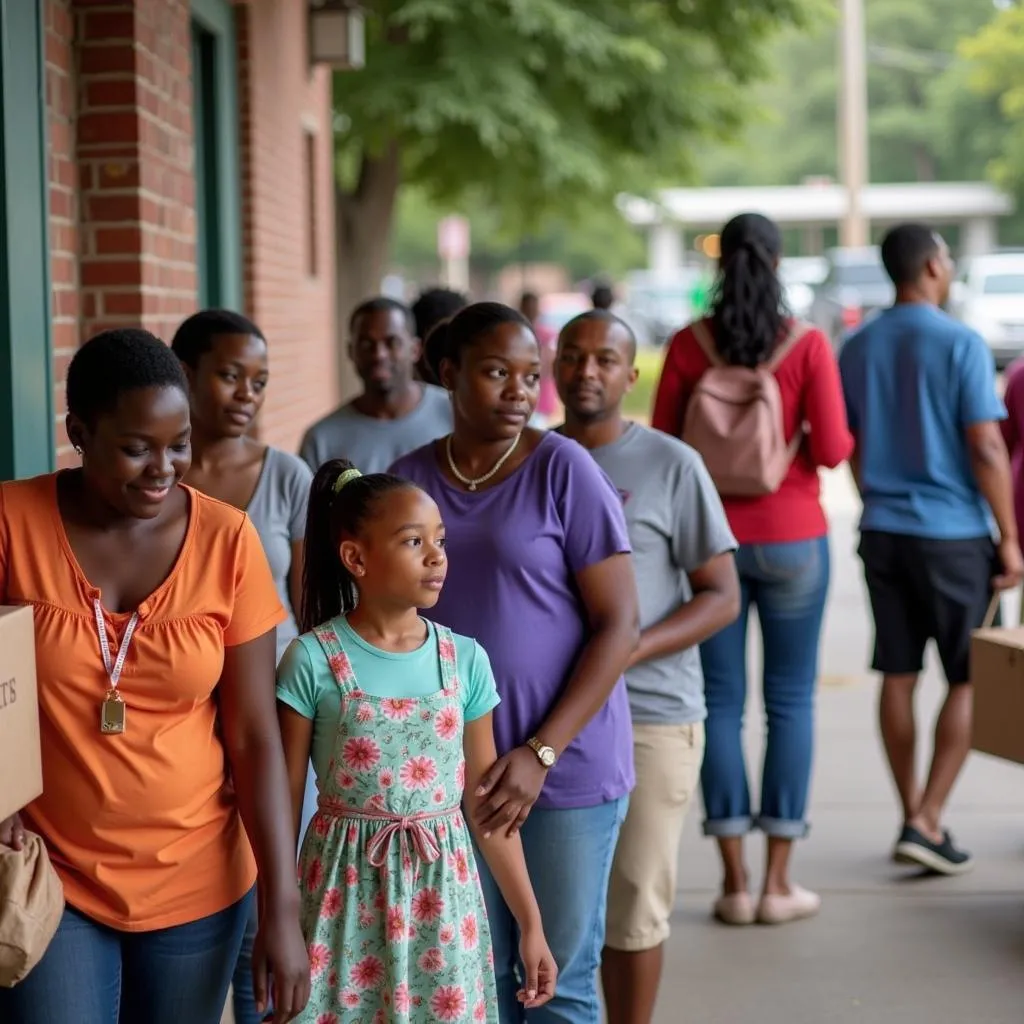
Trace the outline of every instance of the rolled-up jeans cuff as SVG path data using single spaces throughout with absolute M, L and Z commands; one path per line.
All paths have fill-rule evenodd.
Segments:
M 810 830 L 809 824 L 804 820 L 793 820 L 777 819 L 760 816 L 755 820 L 755 827 L 767 836 L 775 838 L 796 840 L 805 838 Z
M 754 826 L 753 820 L 750 816 L 725 819 L 706 819 L 703 824 L 703 831 L 705 836 L 717 838 L 732 838 L 745 836 L 751 832 Z

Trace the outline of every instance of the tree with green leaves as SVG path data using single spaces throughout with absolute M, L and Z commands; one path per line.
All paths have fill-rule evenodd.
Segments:
M 966 79 L 975 92 L 984 99 L 997 104 L 1003 118 L 998 131 L 989 138 L 991 158 L 990 171 L 995 181 L 1024 195 L 1024 8 L 1016 4 L 1010 6 L 1003 4 L 994 18 L 975 35 L 962 43 L 961 52 L 968 64 Z
M 869 106 L 870 179 L 877 183 L 943 180 L 970 180 L 982 177 L 1001 118 L 993 101 L 966 88 L 967 64 L 958 54 L 958 44 L 988 22 L 996 9 L 993 0 L 865 0 Z M 759 96 L 762 113 L 736 143 L 707 153 L 700 168 L 710 184 L 796 184 L 810 176 L 837 176 L 836 108 L 839 83 L 837 25 L 834 18 L 821 21 L 811 32 L 785 31 L 770 49 L 769 58 L 777 73 Z
M 801 24 L 821 0 L 395 0 L 377 0 L 368 13 L 366 67 L 335 76 L 339 181 L 336 204 L 339 271 L 339 305 L 343 311 L 380 284 L 399 187 L 416 184 L 432 201 L 457 209 L 467 196 L 492 212 L 501 229 L 533 233 L 551 215 L 582 217 L 623 189 L 640 190 L 660 180 L 683 181 L 695 166 L 694 154 L 709 139 L 727 139 L 740 129 L 754 83 L 765 74 L 764 45 L 781 25 Z

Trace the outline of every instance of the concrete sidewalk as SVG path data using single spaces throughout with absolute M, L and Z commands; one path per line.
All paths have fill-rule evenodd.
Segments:
M 700 837 L 700 810 L 694 809 L 684 841 L 677 908 L 657 1022 L 665 1024 L 1018 1024 L 1024 1019 L 1024 769 L 973 754 L 953 799 L 948 823 L 956 836 L 978 859 L 974 872 L 959 879 L 919 878 L 888 861 L 899 818 L 877 735 L 875 720 L 876 681 L 866 669 L 872 633 L 855 549 L 857 502 L 844 471 L 829 476 L 825 487 L 832 523 L 833 578 L 822 655 L 811 835 L 797 853 L 795 879 L 824 896 L 821 917 L 786 927 L 732 929 L 712 923 L 708 913 L 720 879 L 713 845 Z M 929 726 L 944 689 L 939 671 L 932 663 L 919 700 L 920 721 Z M 761 710 L 757 703 L 749 710 L 751 765 L 759 764 Z M 751 843 L 751 867 L 756 877 L 762 861 L 761 842 Z

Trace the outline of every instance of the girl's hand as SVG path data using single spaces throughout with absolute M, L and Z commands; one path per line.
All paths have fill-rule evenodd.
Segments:
M 19 813 L 14 815 L 0 822 L 0 845 L 9 847 L 16 851 L 22 851 L 26 835 Z
M 554 994 L 558 969 L 544 936 L 542 927 L 538 925 L 523 931 L 520 946 L 520 956 L 526 972 L 526 981 L 524 986 L 517 994 L 517 998 L 525 1008 L 530 1009 L 539 1007 L 550 1001 Z
M 310 996 L 311 976 L 308 954 L 302 937 L 297 914 L 271 914 L 261 915 L 252 960 L 254 991 L 258 1013 L 263 1014 L 270 1002 L 273 1006 L 272 1024 L 287 1024 L 303 1010 Z
M 475 815 L 476 823 L 486 838 L 500 829 L 507 828 L 507 836 L 515 835 L 527 818 L 542 789 L 548 773 L 530 747 L 520 746 L 497 760 L 482 778 L 475 795 L 481 799 Z

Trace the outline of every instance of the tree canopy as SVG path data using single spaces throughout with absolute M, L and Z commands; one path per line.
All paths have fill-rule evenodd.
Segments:
M 641 189 L 657 180 L 684 180 L 695 167 L 694 155 L 707 139 L 727 139 L 739 130 L 750 104 L 750 85 L 767 71 L 763 46 L 780 26 L 801 24 L 824 0 L 499 0 L 378 0 L 368 18 L 366 67 L 335 76 L 340 186 L 338 201 L 342 269 L 358 257 L 379 273 L 398 186 L 411 183 L 434 202 L 456 209 L 469 198 L 489 210 L 505 233 L 529 233 L 550 217 L 583 216 L 624 188 Z
M 1003 126 L 995 97 L 968 88 L 969 64 L 958 52 L 958 44 L 988 23 L 996 12 L 993 0 L 866 0 L 866 28 L 868 64 L 870 177 L 875 182 L 981 179 Z M 809 176 L 837 176 L 836 108 L 839 82 L 836 24 L 834 18 L 822 21 L 809 32 L 786 31 L 769 52 L 776 74 L 759 96 L 763 113 L 734 144 L 711 151 L 700 164 L 703 175 L 710 184 L 795 184 Z
M 967 62 L 966 81 L 982 99 L 996 103 L 1003 118 L 1001 123 L 988 141 L 988 151 L 991 155 L 990 171 L 995 179 L 1005 186 L 1024 194 L 1024 10 L 1019 6 L 1003 6 L 992 21 L 971 38 L 962 41 L 960 52 Z

